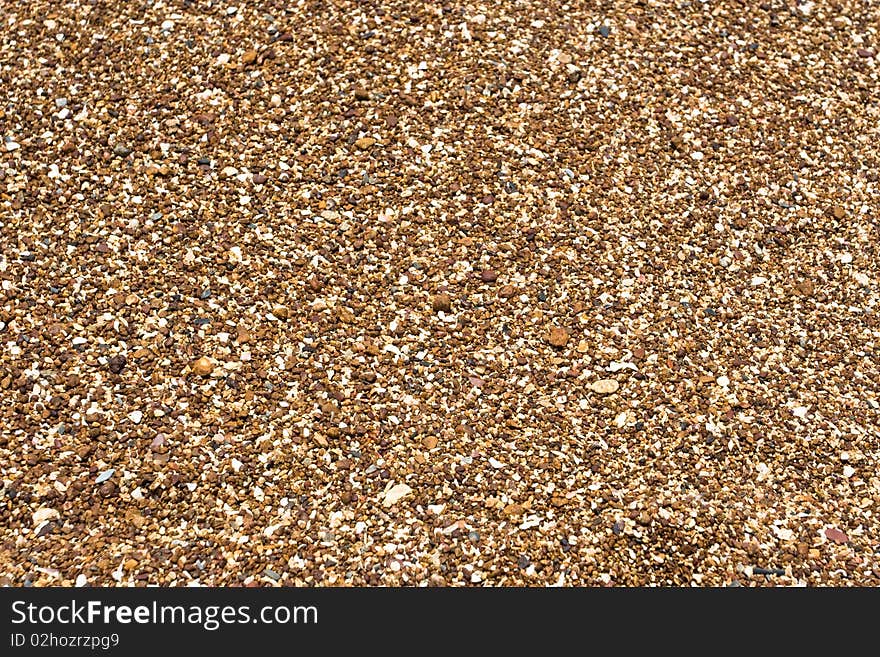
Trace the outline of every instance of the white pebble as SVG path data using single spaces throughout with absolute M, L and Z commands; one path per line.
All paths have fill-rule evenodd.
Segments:
M 384 506 L 391 506 L 398 502 L 398 501 L 412 493 L 412 488 L 405 484 L 398 484 L 388 489 L 384 494 L 384 498 L 382 502 Z

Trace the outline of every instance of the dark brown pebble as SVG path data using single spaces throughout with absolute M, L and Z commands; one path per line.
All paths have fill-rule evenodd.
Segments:
M 109 359 L 108 365 L 108 369 L 114 374 L 120 374 L 127 364 L 127 358 L 123 355 L 117 355 Z

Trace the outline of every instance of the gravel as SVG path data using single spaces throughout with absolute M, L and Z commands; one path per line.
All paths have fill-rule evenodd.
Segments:
M 415 3 L 403 1 L 218 5 L 210 3 L 16 3 L 0 0 L 0 495 L 0 583 L 16 586 L 331 586 L 877 586 L 880 582 L 880 452 L 878 108 L 878 7 L 852 0 L 830 3 Z

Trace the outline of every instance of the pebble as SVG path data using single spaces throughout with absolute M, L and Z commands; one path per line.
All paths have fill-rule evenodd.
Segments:
M 549 344 L 555 347 L 560 348 L 565 347 L 569 340 L 570 336 L 568 330 L 558 327 L 552 327 L 547 335 L 546 339 Z
M 113 150 L 114 155 L 121 157 L 126 157 L 132 153 L 132 149 L 120 144 L 115 146 Z
M 443 293 L 433 295 L 432 302 L 432 308 L 434 312 L 443 312 L 447 313 L 451 311 L 451 298 L 449 294 Z
M 523 515 L 525 511 L 524 507 L 518 504 L 512 503 L 507 505 L 506 505 L 502 511 L 504 515 L 514 517 Z
M 109 359 L 108 364 L 108 369 L 114 374 L 120 374 L 127 364 L 127 358 L 123 355 L 116 355 Z
M 34 526 L 39 525 L 44 522 L 56 520 L 60 517 L 60 513 L 55 509 L 47 507 L 41 507 L 33 514 L 32 519 Z
M 508 299 L 516 295 L 516 290 L 513 286 L 508 284 L 503 286 L 499 291 L 499 297 L 506 299 Z
M 242 56 L 242 64 L 246 66 L 250 65 L 256 62 L 258 55 L 258 51 L 252 49 L 245 52 Z
M 412 488 L 405 484 L 398 484 L 386 490 L 383 496 L 382 504 L 387 507 L 395 504 L 399 501 L 413 492 Z
M 115 468 L 111 468 L 106 470 L 99 474 L 95 481 L 96 484 L 101 484 L 107 481 L 112 477 L 115 472 Z
M 199 376 L 209 376 L 213 371 L 215 366 L 213 360 L 204 356 L 194 362 L 191 367 L 192 371 Z
M 836 528 L 829 528 L 825 530 L 824 535 L 830 540 L 836 543 L 841 544 L 845 544 L 849 542 L 849 537 L 842 531 Z
M 614 379 L 603 379 L 592 382 L 590 385 L 591 390 L 599 394 L 611 394 L 615 392 L 619 389 L 619 383 Z
M 128 418 L 135 424 L 139 424 L 143 417 L 143 413 L 139 410 L 134 410 L 128 414 Z
M 423 446 L 427 449 L 434 449 L 438 445 L 438 441 L 437 437 L 433 436 L 426 436 L 422 441 Z
M 499 275 L 495 270 L 489 269 L 485 269 L 481 271 L 480 276 L 481 281 L 488 283 L 494 282 L 498 279 Z

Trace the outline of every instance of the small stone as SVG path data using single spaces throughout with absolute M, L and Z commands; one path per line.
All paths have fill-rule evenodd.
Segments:
M 109 359 L 108 365 L 108 369 L 114 374 L 120 374 L 127 364 L 127 358 L 123 355 L 116 355 Z
M 124 564 L 124 568 L 126 571 L 130 571 L 134 570 L 137 566 L 139 562 L 132 558 L 128 558 Z
M 845 544 L 849 542 L 848 536 L 842 531 L 836 528 L 829 528 L 825 530 L 824 535 L 830 540 L 836 543 Z
M 141 529 L 146 523 L 146 519 L 141 513 L 136 510 L 132 509 L 126 513 L 126 517 L 137 529 Z
M 363 137 L 355 141 L 355 146 L 359 149 L 364 150 L 368 149 L 376 143 L 376 139 L 369 137 Z
M 268 178 L 266 175 L 260 174 L 253 174 L 252 179 L 253 183 L 257 185 L 261 185 L 267 182 Z
M 608 37 L 610 34 L 610 27 L 606 25 L 601 25 L 598 30 L 602 37 Z
M 54 509 L 46 507 L 41 507 L 32 515 L 33 524 L 36 526 L 48 521 L 57 520 L 60 516 L 59 512 Z
M 384 494 L 384 498 L 382 502 L 384 506 L 391 506 L 395 504 L 400 500 L 413 492 L 412 488 L 405 484 L 398 484 L 388 489 Z
M 432 308 L 434 312 L 438 312 L 442 311 L 447 313 L 451 311 L 451 298 L 449 294 L 443 293 L 433 295 L 432 302 Z
M 237 344 L 246 344 L 251 343 L 252 337 L 249 331 L 243 326 L 237 327 L 236 340 Z
M 801 294 L 805 296 L 811 296 L 814 292 L 814 283 L 810 280 L 805 280 L 800 282 L 795 285 L 795 289 Z
M 840 220 L 844 219 L 846 215 L 846 212 L 844 208 L 840 206 L 834 206 L 830 209 L 830 213 L 835 219 Z
M 422 439 L 422 443 L 425 448 L 430 450 L 435 448 L 438 444 L 438 439 L 434 436 L 428 436 Z
M 246 66 L 250 65 L 256 62 L 258 55 L 257 50 L 252 49 L 245 52 L 242 57 L 242 64 Z
M 115 146 L 113 150 L 114 155 L 121 157 L 126 157 L 132 153 L 132 149 L 120 144 Z
M 875 53 L 871 50 L 862 48 L 858 48 L 856 52 L 859 57 L 866 58 L 870 58 L 874 57 Z
M 366 101 L 370 99 L 370 95 L 368 91 L 362 88 L 357 88 L 354 93 L 355 100 L 360 101 Z
M 507 299 L 515 296 L 516 292 L 515 288 L 511 285 L 504 285 L 499 291 L 499 297 Z
M 611 394 L 615 392 L 619 389 L 619 383 L 613 379 L 601 379 L 590 384 L 590 388 L 595 392 L 599 394 Z
M 495 282 L 498 278 L 498 273 L 491 269 L 486 269 L 481 271 L 480 278 L 483 282 L 490 283 Z
M 99 474 L 99 475 L 96 479 L 95 483 L 100 484 L 108 480 L 112 477 L 115 472 L 115 468 L 111 468 Z
M 135 410 L 128 414 L 129 420 L 135 424 L 139 424 L 143 417 L 143 412 L 139 410 Z
M 272 314 L 276 317 L 280 319 L 289 319 L 289 310 L 286 305 L 280 304 L 274 304 L 272 308 Z
M 54 527 L 54 523 L 50 521 L 45 521 L 36 527 L 34 532 L 37 537 L 41 537 L 46 535 L 50 533 Z
M 75 580 L 75 587 L 80 588 L 85 587 L 88 583 L 88 579 L 85 574 L 79 573 Z
M 558 327 L 552 327 L 550 330 L 546 338 L 547 342 L 554 347 L 561 348 L 565 346 L 569 340 L 570 334 L 566 329 Z
M 207 376 L 211 374 L 214 368 L 214 362 L 207 357 L 203 356 L 194 362 L 191 367 L 192 371 L 199 376 Z
M 511 516 L 520 516 L 524 513 L 524 509 L 521 505 L 512 503 L 504 507 L 503 511 L 504 515 Z

